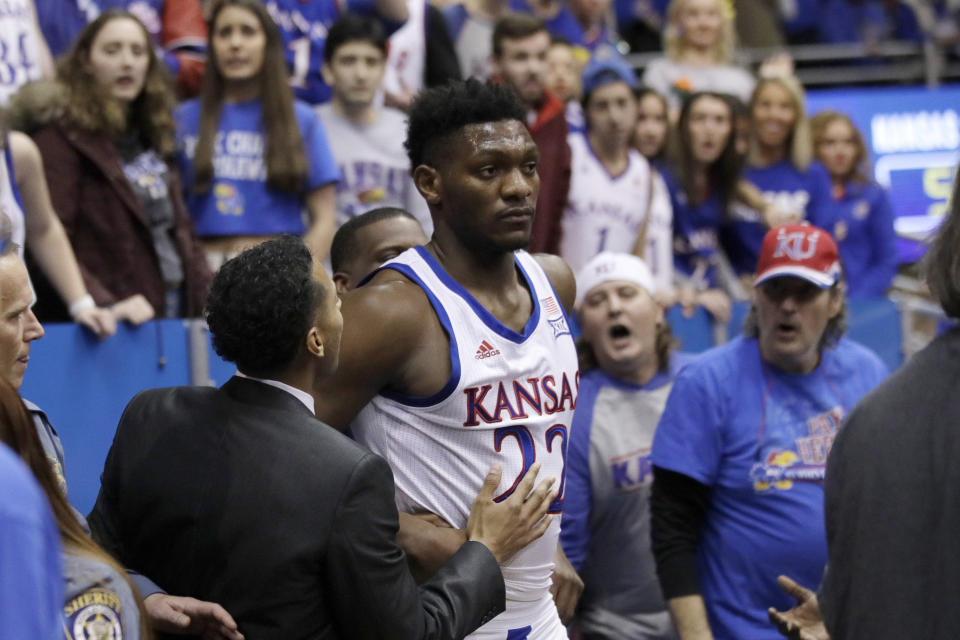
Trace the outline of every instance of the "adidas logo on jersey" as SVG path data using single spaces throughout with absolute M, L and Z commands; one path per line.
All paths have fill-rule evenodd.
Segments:
M 483 340 L 476 352 L 475 359 L 480 360 L 500 355 L 500 351 L 492 346 L 487 340 Z

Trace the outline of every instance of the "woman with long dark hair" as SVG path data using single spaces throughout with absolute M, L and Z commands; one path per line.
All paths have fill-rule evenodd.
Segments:
M 726 96 L 711 92 L 700 92 L 692 95 L 683 103 L 677 128 L 677 144 L 671 164 L 663 171 L 674 212 L 674 267 L 678 278 L 683 279 L 694 300 L 707 308 L 714 316 L 724 322 L 729 316 L 730 300 L 718 286 L 719 232 L 727 217 L 727 210 L 735 194 L 740 176 L 741 161 L 736 149 L 733 106 Z
M 47 182 L 53 186 L 50 196 L 75 251 L 87 289 L 98 304 L 111 305 L 117 318 L 138 324 L 154 317 L 200 316 L 210 276 L 200 245 L 196 242 L 183 201 L 177 172 L 170 164 L 174 150 L 173 93 L 164 63 L 156 57 L 145 28 L 132 13 L 110 9 L 84 28 L 68 54 L 61 60 L 56 83 L 28 87 L 16 98 L 18 118 L 29 128 L 42 156 Z M 56 320 L 58 310 L 52 308 L 43 316 Z M 40 293 L 41 304 L 50 298 Z
M 182 104 L 176 112 L 179 162 L 183 173 L 188 207 L 206 246 L 211 265 L 215 267 L 244 248 L 277 233 L 300 234 L 319 259 L 327 256 L 335 227 L 335 184 L 340 176 L 318 116 L 307 104 L 296 101 L 288 83 L 281 34 L 260 0 L 224 0 L 214 7 L 210 20 L 207 70 L 200 98 Z

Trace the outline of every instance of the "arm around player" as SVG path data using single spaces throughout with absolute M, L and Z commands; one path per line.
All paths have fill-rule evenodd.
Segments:
M 533 489 L 540 464 L 533 465 L 512 497 L 497 504 L 492 498 L 501 478 L 501 469 L 495 465 L 488 474 L 472 508 L 467 526 L 467 541 L 430 581 L 418 588 L 408 571 L 405 555 L 395 541 L 399 522 L 394 516 L 394 486 L 391 471 L 383 459 L 370 453 L 357 464 L 336 516 L 325 572 L 337 628 L 350 631 L 351 638 L 461 638 L 505 610 L 505 585 L 498 565 L 509 560 L 517 551 L 543 535 L 553 518 L 545 512 L 557 494 L 552 477 Z M 370 603 L 364 615 L 357 615 L 357 602 Z

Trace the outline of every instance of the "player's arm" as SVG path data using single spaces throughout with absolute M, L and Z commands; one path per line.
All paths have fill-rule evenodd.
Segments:
M 550 280 L 566 312 L 572 315 L 576 296 L 576 282 L 573 272 L 563 259 L 558 256 L 549 254 L 535 254 L 535 258 Z
M 429 323 L 422 321 L 433 313 L 428 301 L 419 288 L 398 274 L 383 271 L 369 284 L 349 292 L 342 297 L 343 330 L 340 348 L 339 365 L 335 374 L 323 382 L 316 395 L 317 418 L 338 430 L 345 430 L 363 407 L 383 389 L 402 380 L 411 356 L 418 347 Z

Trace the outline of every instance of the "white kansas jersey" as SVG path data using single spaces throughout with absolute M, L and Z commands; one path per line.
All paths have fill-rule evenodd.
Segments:
M 381 267 L 400 272 L 424 290 L 449 338 L 450 378 L 442 390 L 430 397 L 407 397 L 385 390 L 364 408 L 350 427 L 357 440 L 388 460 L 395 477 L 398 508 L 406 512 L 433 512 L 457 528 L 465 527 L 471 506 L 493 462 L 500 463 L 504 472 L 495 499 L 509 497 L 524 471 L 537 461 L 542 463 L 540 478 L 555 476 L 562 492 L 567 441 L 577 395 L 579 378 L 576 351 L 560 302 L 546 274 L 530 255 L 520 250 L 515 255 L 516 265 L 532 296 L 533 312 L 521 333 L 501 324 L 446 272 L 425 248 L 416 246 Z M 567 638 L 549 592 L 560 527 L 559 514 L 543 536 L 523 549 L 502 568 L 506 589 L 506 611 L 470 636 L 486 640 Z M 549 510 L 558 515 L 562 507 L 562 493 Z
M 623 173 L 615 177 L 610 174 L 593 152 L 585 134 L 573 133 L 568 138 L 571 155 L 571 176 L 567 204 L 563 214 L 560 254 L 576 273 L 593 257 L 603 251 L 631 253 L 649 212 L 650 219 L 646 226 L 646 241 L 643 257 L 653 273 L 657 289 L 672 287 L 673 271 L 672 234 L 672 210 L 667 189 L 661 177 L 641 154 L 631 148 L 628 153 L 628 165 Z
M 34 3 L 29 0 L 6 0 L 0 7 L 0 104 L 6 105 L 12 95 L 21 86 L 28 82 L 42 78 L 40 35 L 34 13 Z

